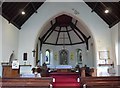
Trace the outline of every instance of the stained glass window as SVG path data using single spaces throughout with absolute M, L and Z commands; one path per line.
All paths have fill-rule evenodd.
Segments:
M 46 64 L 50 64 L 50 50 L 48 48 L 45 53 L 45 62 Z

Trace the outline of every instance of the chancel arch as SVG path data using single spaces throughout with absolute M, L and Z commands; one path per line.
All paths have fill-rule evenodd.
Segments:
M 53 66 L 65 64 L 66 65 L 72 65 L 73 67 L 77 64 L 80 64 L 81 66 L 81 61 L 82 63 L 82 65 L 87 64 L 92 67 L 95 66 L 94 55 L 90 52 L 94 52 L 93 46 L 91 47 L 92 43 L 94 46 L 94 43 L 93 38 L 91 34 L 88 30 L 83 23 L 81 23 L 80 19 L 76 19 L 75 16 L 69 15 L 71 14 L 63 13 L 56 16 L 52 18 L 52 19 L 47 22 L 40 34 L 38 39 L 39 43 L 39 52 L 42 52 L 42 58 L 40 54 L 39 53 L 39 57 L 41 65 L 45 61 L 40 59 L 43 59 L 45 55 L 44 53 L 46 52 L 43 50 L 47 49 L 51 49 L 52 51 L 50 56 L 51 58 L 49 66 Z M 66 55 L 67 59 L 65 59 L 66 63 L 63 63 L 63 60 L 59 58 L 63 58 L 60 55 L 60 51 L 62 48 L 64 52 L 64 48 L 65 49 L 69 51 L 63 53 L 66 53 L 63 55 Z M 79 63 L 77 54 L 76 50 L 78 49 L 81 49 L 82 53 L 82 61 L 81 60 Z M 54 53 L 56 53 L 56 58 L 54 58 Z M 71 52 L 72 54 L 72 60 L 71 57 Z M 69 52 L 70 54 L 67 53 Z M 63 54 L 62 52 L 61 55 Z M 79 59 L 81 59 L 80 57 Z M 81 56 L 81 53 L 80 54 Z

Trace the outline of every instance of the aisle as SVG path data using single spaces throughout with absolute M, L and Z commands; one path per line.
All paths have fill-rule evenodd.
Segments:
M 80 88 L 80 84 L 81 83 L 77 82 L 77 78 L 80 76 L 76 73 L 60 73 L 54 72 L 56 73 L 51 73 L 50 76 L 54 78 L 55 78 L 55 82 L 53 82 L 53 88 L 68 88 L 66 87 L 71 88 Z

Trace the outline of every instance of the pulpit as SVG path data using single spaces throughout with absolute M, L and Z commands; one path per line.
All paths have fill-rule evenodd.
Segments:
M 19 77 L 19 69 L 12 69 L 12 66 L 10 65 L 2 65 L 2 77 Z

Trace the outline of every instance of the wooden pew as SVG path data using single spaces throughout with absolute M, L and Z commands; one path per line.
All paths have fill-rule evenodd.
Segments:
M 90 73 L 89 74 L 93 77 L 97 76 L 97 69 L 93 68 L 90 68 Z M 80 69 L 81 73 L 81 77 L 86 77 L 85 72 L 85 68 L 83 67 L 81 68 Z
M 87 88 L 120 88 L 120 84 L 119 86 L 118 81 L 108 81 L 104 82 L 106 81 L 100 82 L 96 81 L 98 82 L 87 82 L 86 86 L 87 84 Z
M 97 75 L 97 69 L 95 68 L 90 68 L 90 74 L 92 77 L 96 77 Z
M 0 78 L 0 88 L 2 87 L 2 78 Z
M 81 86 L 82 84 L 81 88 L 83 88 L 83 84 L 84 85 L 88 86 L 85 88 L 120 88 L 120 76 L 113 76 L 109 77 L 83 77 L 79 78 L 81 79 Z
M 50 88 L 50 84 L 52 84 L 52 82 L 53 78 L 49 77 L 44 77 L 40 78 L 2 78 L 2 87 L 0 88 Z

